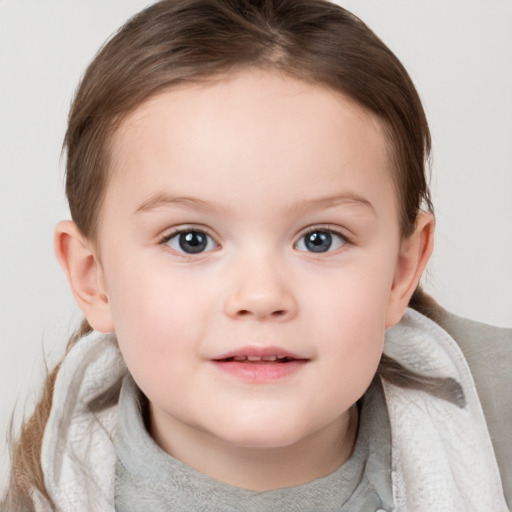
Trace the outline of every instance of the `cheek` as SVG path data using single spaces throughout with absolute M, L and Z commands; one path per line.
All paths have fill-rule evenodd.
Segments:
M 381 251 L 376 256 L 372 253 L 355 257 L 347 265 L 342 265 L 334 272 L 330 269 L 324 273 L 314 275 L 311 282 L 302 286 L 311 291 L 306 309 L 315 309 L 319 325 L 337 325 L 345 335 L 350 334 L 346 331 L 350 327 L 354 336 L 372 326 L 383 331 L 385 327 L 385 317 L 393 283 L 395 260 L 394 254 L 388 255 Z
M 386 315 L 393 275 L 391 257 L 388 263 L 367 265 L 359 269 L 353 268 L 346 272 L 340 272 L 336 277 L 324 282 L 324 288 L 316 287 L 306 308 L 314 312 L 310 319 L 312 336 L 316 334 L 320 350 L 327 356 L 326 363 L 330 368 L 327 372 L 338 385 L 338 389 L 344 389 L 344 396 L 356 400 L 362 395 L 370 383 L 378 366 L 383 349 Z
M 108 283 L 113 319 L 118 342 L 128 367 L 134 376 L 138 375 L 143 378 L 150 369 L 156 373 L 167 371 L 174 365 L 177 360 L 189 357 L 198 346 L 208 322 L 208 311 L 205 304 L 208 298 L 204 294 L 198 294 L 196 288 L 178 275 L 167 276 L 165 270 L 154 266 L 134 265 L 130 268 L 137 268 L 137 272 L 131 272 L 126 266 L 114 268 Z
M 326 313 L 324 317 L 320 316 L 319 329 L 319 342 L 328 358 L 328 362 L 332 367 L 342 369 L 343 376 L 333 370 L 330 374 L 342 378 L 346 386 L 352 386 L 352 383 L 358 389 L 361 385 L 361 381 L 369 383 L 373 377 L 382 353 L 385 329 L 385 309 L 377 304 L 372 304 L 365 300 L 359 301 L 351 300 Z
M 349 408 L 363 396 L 374 378 L 382 355 L 384 339 L 384 327 L 382 322 L 369 322 L 367 315 L 356 316 L 347 311 L 347 313 L 339 314 L 336 321 L 331 323 L 329 331 L 320 342 L 323 347 L 323 357 L 322 372 L 325 376 L 326 381 L 323 389 L 328 390 L 321 400 L 330 403 L 334 415 L 341 413 Z

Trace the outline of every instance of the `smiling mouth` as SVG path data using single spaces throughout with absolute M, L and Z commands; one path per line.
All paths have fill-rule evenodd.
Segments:
M 215 359 L 216 362 L 220 362 L 225 363 L 233 362 L 253 364 L 257 364 L 288 363 L 294 361 L 304 360 L 283 355 L 258 356 L 246 355 L 238 355 L 219 359 Z
M 306 366 L 310 359 L 287 351 L 281 348 L 275 347 L 247 347 L 219 355 L 211 359 L 216 368 L 222 372 L 242 381 L 250 383 L 276 383 L 296 373 Z
M 312 360 L 300 354 L 296 354 L 281 347 L 273 346 L 260 347 L 252 346 L 246 346 L 215 356 L 211 360 L 218 370 L 235 378 L 242 381 L 255 384 L 276 383 L 300 371 L 300 369 L 305 367 Z

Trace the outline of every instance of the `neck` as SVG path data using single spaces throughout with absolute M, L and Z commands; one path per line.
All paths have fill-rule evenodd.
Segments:
M 267 448 L 242 447 L 230 444 L 201 431 L 196 431 L 192 437 L 189 431 L 185 434 L 178 428 L 173 428 L 172 437 L 155 427 L 152 411 L 150 417 L 150 432 L 156 443 L 166 452 L 204 474 L 230 485 L 256 491 L 263 491 L 304 484 L 333 472 L 349 459 L 353 451 L 357 437 L 358 421 L 357 407 L 353 406 L 349 411 L 322 429 L 288 446 Z

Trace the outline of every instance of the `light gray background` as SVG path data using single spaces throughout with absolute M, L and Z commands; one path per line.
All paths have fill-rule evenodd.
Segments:
M 458 314 L 501 326 L 512 326 L 512 4 L 511 0 L 421 0 L 349 0 L 340 2 L 362 18 L 387 43 L 407 67 L 423 99 L 434 139 L 433 192 L 438 221 L 435 254 L 423 283 L 446 308 Z M 150 2 L 146 0 L 0 0 L 0 451 L 4 451 L 4 433 L 15 399 L 22 410 L 25 398 L 32 404 L 43 370 L 43 346 L 51 365 L 60 355 L 67 338 L 81 318 L 53 254 L 52 235 L 56 221 L 68 217 L 63 190 L 63 170 L 59 157 L 69 103 L 83 70 L 105 39 L 128 17 Z M 5 458 L 0 459 L 0 483 L 5 474 Z

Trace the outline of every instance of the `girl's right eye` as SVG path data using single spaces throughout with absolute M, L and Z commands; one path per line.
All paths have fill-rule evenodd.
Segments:
M 165 244 L 178 253 L 193 254 L 201 253 L 213 250 L 218 247 L 217 243 L 212 238 L 212 237 L 203 231 L 191 229 L 175 232 L 166 236 L 160 243 Z

